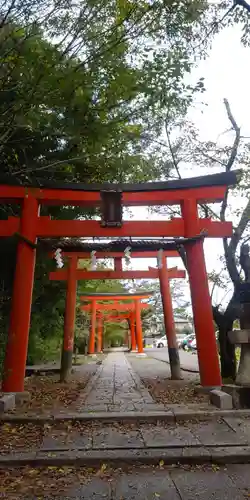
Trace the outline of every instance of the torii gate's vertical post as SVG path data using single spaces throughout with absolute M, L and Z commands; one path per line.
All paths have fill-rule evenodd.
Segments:
M 34 276 L 35 262 L 36 252 L 35 248 L 36 238 L 36 230 L 38 222 L 39 212 L 39 206 L 37 200 L 31 196 L 26 196 L 23 201 L 22 211 L 20 223 L 20 239 L 18 243 L 17 250 L 15 276 L 12 295 L 12 304 L 8 340 L 5 359 L 3 381 L 2 388 L 3 392 L 23 392 L 28 345 L 30 321 Z
M 169 362 L 170 364 L 171 378 L 174 380 L 181 380 L 181 372 L 179 354 L 176 337 L 174 318 L 173 311 L 170 286 L 168 274 L 166 257 L 162 256 L 160 251 L 159 253 L 158 260 L 159 276 L 160 288 L 162 301 L 165 330 L 168 343 Z
M 135 314 L 133 311 L 131 314 L 130 324 L 131 342 L 131 350 L 132 352 L 136 351 L 137 345 L 136 341 L 135 324 Z
M 64 334 L 62 354 L 61 360 L 60 381 L 62 382 L 67 381 L 68 378 L 72 369 L 72 362 L 74 342 L 75 319 L 76 309 L 77 279 L 76 278 L 77 264 L 78 260 L 76 255 L 73 255 L 69 260 L 67 281 L 66 302 L 65 306 L 64 329 Z
M 124 336 L 124 345 L 128 346 L 129 348 L 129 338 L 128 331 L 127 331 Z
M 215 335 L 212 310 L 207 276 L 203 246 L 203 241 L 200 239 L 186 244 L 186 252 L 193 312 L 194 322 L 196 335 L 201 384 L 208 387 L 221 386 L 221 381 L 220 368 Z M 182 215 L 184 219 L 186 237 L 193 237 L 199 235 L 198 224 L 198 214 L 196 201 L 192 199 L 184 201 L 182 205 Z
M 120 257 L 115 257 L 114 260 L 114 267 L 115 271 L 123 272 L 121 271 L 123 270 L 122 263 L 122 258 Z
M 95 352 L 95 341 L 96 323 L 96 319 L 97 305 L 97 301 L 95 300 L 92 301 L 91 316 L 91 325 L 90 330 L 89 345 L 88 354 L 94 354 Z
M 103 340 L 102 342 L 103 330 L 103 319 L 102 315 L 99 314 L 97 322 L 97 353 L 103 352 L 102 351 L 102 346 Z
M 138 354 L 142 354 L 144 353 L 143 348 L 142 327 L 141 314 L 140 300 L 135 300 L 135 309 L 136 329 L 136 335 L 138 350 Z

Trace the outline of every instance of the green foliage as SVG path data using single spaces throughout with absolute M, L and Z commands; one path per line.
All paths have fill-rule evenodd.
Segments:
M 127 0 L 83 0 L 79 2 L 61 0 L 52 3 L 47 0 L 0 1 L 0 133 L 1 175 L 11 174 L 22 181 L 40 178 L 90 183 L 110 181 L 115 182 L 152 180 L 160 176 L 165 160 L 151 141 L 151 137 L 159 133 L 167 116 L 180 115 L 185 111 L 195 91 L 202 91 L 202 83 L 193 87 L 183 84 L 183 76 L 191 69 L 196 44 L 203 35 L 203 24 L 206 15 L 207 3 L 202 0 L 139 1 Z M 61 282 L 48 282 L 48 274 L 52 265 L 42 253 L 37 259 L 29 348 L 29 361 L 34 362 L 47 356 L 53 351 L 56 356 L 62 332 L 65 292 L 65 285 Z M 5 343 L 15 260 L 16 241 L 9 239 L 0 251 L 6 258 L 0 262 L 1 297 L 0 306 L 0 345 Z M 51 215 L 58 219 L 94 216 L 93 210 L 65 207 L 42 207 L 42 214 Z M 84 291 L 118 291 L 124 288 L 119 282 L 79 283 L 79 294 Z M 7 204 L 0 207 L 0 220 L 19 213 L 19 208 Z M 88 330 L 77 310 L 77 336 Z
M 112 347 L 120 347 L 124 342 L 125 333 L 126 333 L 128 329 L 126 323 L 122 323 L 108 322 L 105 327 L 104 340 L 105 346 Z
M 199 37 L 199 25 L 206 9 L 206 3 L 198 0 L 194 3 L 189 0 L 181 2 L 171 1 L 166 4 L 160 0 L 152 2 L 85 0 L 78 4 L 61 0 L 52 6 L 39 0 L 31 4 L 28 0 L 13 5 L 9 0 L 3 2 L 1 12 L 5 16 L 1 30 L 0 43 L 1 68 L 0 73 L 0 139 L 2 171 L 22 175 L 79 180 L 89 182 L 102 182 L 106 180 L 143 180 L 157 176 L 157 159 L 148 148 L 148 140 L 144 138 L 149 131 L 159 132 L 166 114 L 175 114 L 184 111 L 192 96 L 194 89 L 183 83 L 184 73 L 190 70 L 193 49 L 189 39 Z

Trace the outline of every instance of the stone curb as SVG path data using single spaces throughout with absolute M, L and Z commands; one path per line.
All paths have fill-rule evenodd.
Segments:
M 46 415 L 20 415 L 4 414 L 0 415 L 0 422 L 19 423 L 39 423 L 70 421 L 79 421 L 83 422 L 94 421 L 105 422 L 109 423 L 114 421 L 119 422 L 132 422 L 130 421 L 153 422 L 159 421 L 172 422 L 187 421 L 191 419 L 201 420 L 205 420 L 222 417 L 250 417 L 250 409 L 242 410 L 211 410 L 206 411 L 182 410 L 175 409 L 171 411 L 147 412 L 108 412 L 88 413 L 61 413 Z
M 199 374 L 199 371 L 194 369 L 188 368 L 185 367 L 181 365 L 181 370 L 189 373 Z M 170 362 L 166 360 L 163 360 L 153 356 L 153 355 L 147 352 L 148 357 L 149 357 L 158 361 L 160 361 L 169 365 L 170 365 Z
M 206 447 L 192 448 L 188 447 L 176 448 L 158 448 L 143 450 L 134 449 L 98 450 L 78 450 L 56 451 L 45 452 L 39 451 L 19 453 L 0 456 L 0 467 L 17 467 L 29 465 L 33 467 L 36 466 L 59 466 L 66 465 L 85 466 L 89 467 L 91 466 L 100 467 L 102 463 L 112 465 L 133 464 L 137 465 L 142 464 L 159 465 L 159 461 L 163 460 L 165 465 L 181 464 L 192 465 L 212 464 L 250 463 L 250 446 L 243 447 L 241 446 L 231 446 L 227 447 Z

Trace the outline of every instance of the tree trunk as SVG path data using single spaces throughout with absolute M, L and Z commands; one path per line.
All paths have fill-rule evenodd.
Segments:
M 236 376 L 236 367 L 235 346 L 229 342 L 228 336 L 228 332 L 232 330 L 234 321 L 239 318 L 240 305 L 239 301 L 239 297 L 237 291 L 235 290 L 231 299 L 226 309 L 223 313 L 219 311 L 214 306 L 213 311 L 214 321 L 215 321 L 219 331 L 220 358 L 221 362 L 221 371 L 222 379 L 226 379 L 230 378 L 235 380 Z
M 225 319 L 225 323 L 218 326 L 219 332 L 220 359 L 221 363 L 221 373 L 222 379 L 229 379 L 235 380 L 236 376 L 236 365 L 235 350 L 235 346 L 229 342 L 228 337 L 228 331 L 232 330 L 233 322 L 231 322 L 231 326 L 226 320 L 226 318 L 222 318 Z

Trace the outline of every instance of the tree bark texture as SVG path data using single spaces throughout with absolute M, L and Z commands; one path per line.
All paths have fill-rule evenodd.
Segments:
M 235 346 L 229 341 L 228 336 L 228 332 L 232 330 L 234 321 L 239 318 L 240 312 L 240 308 L 239 295 L 236 288 L 232 297 L 225 311 L 221 312 L 215 307 L 213 307 L 213 314 L 214 320 L 218 328 L 219 334 L 220 357 L 221 363 L 221 374 L 223 379 L 231 378 L 231 379 L 235 380 L 236 376 L 236 367 Z

